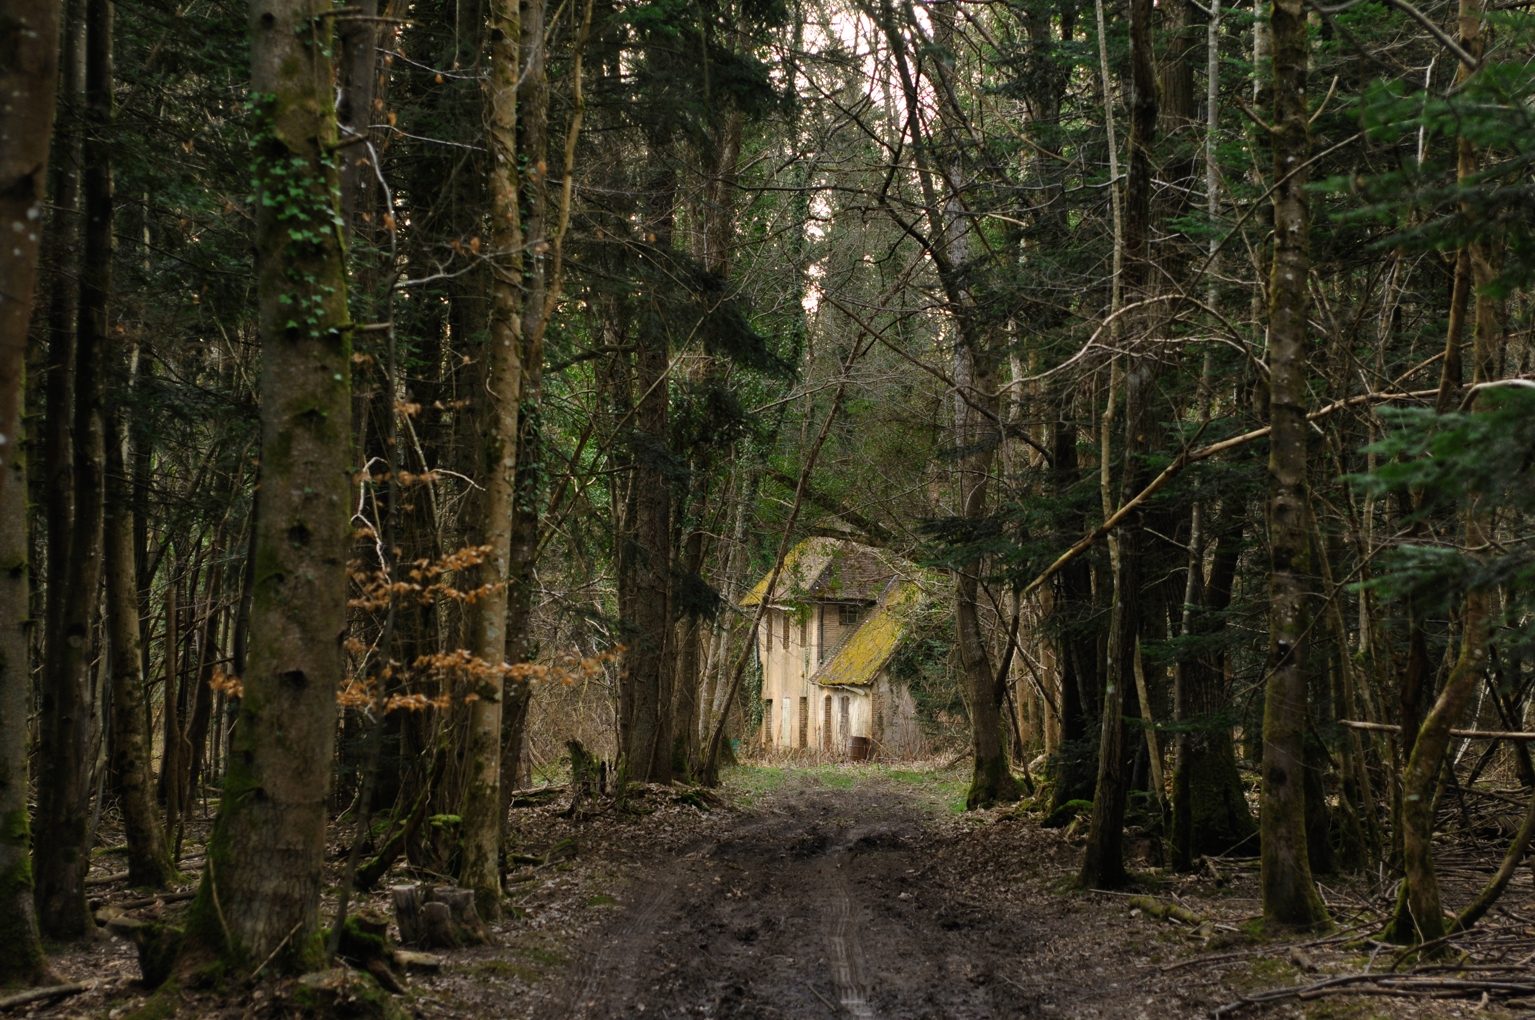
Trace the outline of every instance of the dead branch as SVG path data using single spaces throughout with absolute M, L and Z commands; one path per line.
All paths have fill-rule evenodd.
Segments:
M 1535 980 L 1515 980 L 1504 978 L 1456 978 L 1432 976 L 1359 973 L 1332 976 L 1311 984 L 1273 990 L 1241 996 L 1237 1001 L 1219 1007 L 1210 1014 L 1215 1019 L 1232 1016 L 1249 1006 L 1267 1004 L 1292 998 L 1306 1000 L 1342 994 L 1378 995 L 1418 998 L 1463 998 L 1484 996 L 1503 999 L 1535 995 Z
M 1502 740 L 1518 742 L 1535 742 L 1535 732 L 1517 731 L 1450 729 L 1452 737 L 1470 739 Z M 1352 729 L 1376 732 L 1401 733 L 1401 727 L 1395 724 L 1348 720 L 1340 720 L 1339 724 Z
M 94 985 L 84 982 L 75 982 L 31 989 L 23 992 L 13 994 L 0 999 L 0 1011 L 10 1010 L 28 1004 L 71 996 L 91 989 Z

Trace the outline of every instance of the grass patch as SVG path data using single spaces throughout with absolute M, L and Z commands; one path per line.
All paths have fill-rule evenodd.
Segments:
M 506 946 L 509 955 L 479 961 L 469 966 L 468 973 L 480 978 L 493 978 L 514 979 L 527 984 L 536 984 L 568 963 L 568 957 L 559 951 L 537 944 L 514 944 Z
M 875 766 L 885 777 L 894 782 L 913 787 L 934 804 L 952 814 L 962 814 L 964 810 L 969 787 L 969 775 L 963 771 L 956 769 L 927 769 Z
M 1233 971 L 1229 979 L 1229 984 L 1239 992 L 1254 992 L 1283 987 L 1294 983 L 1295 968 L 1289 961 L 1281 958 L 1264 956 L 1258 956 L 1251 959 L 1244 970 Z
M 611 895 L 604 893 L 596 893 L 586 898 L 585 905 L 590 908 L 613 906 L 618 905 L 619 901 Z
M 807 763 L 803 765 L 743 764 L 730 767 L 723 776 L 723 786 L 733 798 L 748 805 L 792 784 L 810 782 L 825 788 L 850 790 L 884 782 L 893 782 L 913 789 L 935 809 L 954 814 L 963 813 L 969 784 L 968 772 L 958 769 L 923 768 L 919 762 L 890 765 L 876 763 Z
M 562 966 L 568 962 L 568 958 L 563 954 L 555 950 L 539 946 L 519 947 L 519 953 L 529 961 L 548 967 L 557 967 Z

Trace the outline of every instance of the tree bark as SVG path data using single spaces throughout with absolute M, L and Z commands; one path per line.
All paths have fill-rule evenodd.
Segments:
M 621 732 L 620 769 L 627 780 L 668 784 L 672 778 L 671 747 L 673 668 L 672 561 L 672 454 L 669 435 L 670 374 L 669 327 L 661 308 L 642 300 L 634 366 L 634 425 L 629 438 L 631 465 L 629 503 L 632 514 L 626 546 L 619 557 L 623 565 L 620 596 L 627 643 L 620 676 L 623 726 Z M 644 258 L 658 264 L 672 249 L 676 175 L 669 146 L 652 142 L 651 153 L 660 166 L 653 183 L 646 219 L 652 238 Z
M 525 259 L 521 334 L 523 375 L 518 413 L 518 452 L 510 555 L 508 631 L 508 659 L 514 663 L 532 661 L 538 650 L 532 633 L 534 574 L 541 538 L 542 486 L 545 477 L 541 423 L 544 339 L 549 320 L 549 267 L 553 245 L 548 194 L 548 128 L 550 95 L 545 47 L 546 11 L 544 0 L 522 0 L 520 45 L 523 68 L 519 86 L 517 130 L 523 162 L 532 167 L 521 184 L 529 258 Z M 521 771 L 526 744 L 526 726 L 532 691 L 528 681 L 519 681 L 507 691 L 502 723 L 502 822 L 509 793 L 527 779 Z
M 1100 723 L 1098 771 L 1081 881 L 1087 887 L 1114 888 L 1128 880 L 1123 863 L 1123 826 L 1129 778 L 1127 770 L 1136 752 L 1125 731 L 1125 706 L 1136 690 L 1134 666 L 1141 630 L 1142 561 L 1145 554 L 1142 511 L 1138 508 L 1118 535 L 1113 560 L 1113 591 L 1106 681 Z M 1150 242 L 1152 173 L 1151 146 L 1155 135 L 1158 108 L 1151 36 L 1152 0 L 1130 0 L 1131 116 L 1123 241 L 1124 290 L 1131 301 L 1145 301 L 1151 288 Z M 1119 504 L 1124 505 L 1148 480 L 1146 457 L 1151 452 L 1153 423 L 1150 402 L 1153 395 L 1156 359 L 1149 352 L 1132 353 L 1124 374 L 1124 431 Z M 1130 326 L 1151 324 L 1138 314 Z
M 1309 46 L 1303 0 L 1273 0 L 1271 18 L 1273 89 L 1274 247 L 1270 281 L 1269 329 L 1270 425 L 1268 524 L 1270 552 L 1269 662 L 1264 704 L 1261 827 L 1261 882 L 1264 919 L 1271 924 L 1308 928 L 1326 924 L 1327 914 L 1311 875 L 1307 846 L 1304 781 L 1307 686 L 1304 640 L 1309 628 L 1306 594 L 1309 589 L 1307 514 L 1307 366 L 1309 246 L 1309 218 L 1305 166 L 1310 147 L 1306 86 Z
M 38 278 L 38 264 L 47 198 L 49 150 L 54 123 L 59 70 L 60 4 L 55 0 L 9 0 L 0 19 L 0 51 L 10 55 L 0 67 L 0 220 L 6 226 L 8 243 L 0 246 L 0 494 L 21 477 L 21 416 L 27 339 Z M 13 618 L 8 608 L 5 626 Z
M 480 393 L 479 480 L 482 486 L 476 511 L 475 542 L 483 551 L 479 582 L 486 587 L 472 609 L 471 651 L 482 667 L 469 713 L 465 768 L 460 885 L 473 891 L 480 916 L 490 921 L 500 917 L 501 741 L 506 656 L 508 649 L 507 616 L 518 453 L 518 413 L 523 375 L 522 292 L 525 260 L 517 140 L 522 34 L 521 13 L 517 0 L 493 0 L 490 13 L 491 39 L 488 92 L 492 264 L 490 326 L 484 357 L 484 385 Z
M 28 704 L 31 685 L 29 588 L 25 462 L 19 441 L 13 448 L 0 449 L 0 471 L 5 477 L 0 487 L 0 944 L 7 948 L 0 955 L 0 987 L 17 982 L 42 982 L 48 974 L 34 905 L 28 803 Z
M 250 653 L 237 726 L 230 747 L 222 798 L 198 895 L 188 914 L 183 966 L 215 958 L 246 974 L 261 966 L 296 969 L 316 964 L 322 943 L 316 939 L 330 769 L 334 747 L 337 685 L 344 670 L 351 458 L 350 397 L 350 325 L 337 186 L 329 8 L 315 0 L 253 0 L 250 10 L 254 140 L 256 282 L 261 343 L 261 469 L 255 505 Z
M 1401 827 L 1404 880 L 1387 936 L 1404 943 L 1426 943 L 1438 940 L 1448 931 L 1432 856 L 1434 817 L 1439 782 L 1454 725 L 1463 714 L 1485 674 L 1496 611 L 1496 591 L 1485 581 L 1474 584 L 1465 592 L 1459 651 L 1443 688 L 1418 728 L 1402 779 Z M 1495 248 L 1489 238 L 1479 236 L 1467 242 L 1458 256 L 1454 300 L 1465 302 L 1467 288 L 1474 297 L 1472 348 L 1472 384 L 1495 379 L 1503 338 L 1502 304 L 1492 291 L 1497 276 Z M 1459 10 L 1460 45 L 1474 59 L 1480 59 L 1485 49 L 1482 0 L 1461 0 Z M 1491 510 L 1478 496 L 1465 511 L 1465 550 L 1487 549 L 1493 538 Z M 1478 154 L 1470 138 L 1463 135 L 1457 139 L 1457 179 L 1463 187 L 1473 182 L 1478 170 Z M 1445 376 L 1441 383 L 1441 411 L 1453 403 L 1445 397 L 1459 391 L 1459 377 L 1449 375 L 1448 356 Z M 1452 313 L 1446 354 L 1459 347 L 1459 324 Z M 1456 81 L 1463 85 L 1475 71 L 1462 63 Z M 1471 407 L 1476 410 L 1483 402 L 1474 396 Z
M 75 358 L 72 461 L 75 498 L 61 588 L 48 593 L 49 602 L 58 601 L 56 644 L 50 645 L 42 725 L 49 737 L 42 762 L 50 780 L 40 786 L 36 834 L 36 902 L 44 936 L 74 940 L 94 931 L 85 896 L 85 878 L 89 869 L 90 767 L 97 720 L 91 698 L 94 628 L 101 578 L 104 463 L 103 364 L 108 348 L 113 206 L 108 133 L 111 126 L 111 0 L 88 0 L 86 5 L 85 82 L 82 197 L 83 223 Z
M 130 884 L 160 888 L 169 882 L 173 869 L 161 821 L 152 797 L 151 756 L 145 721 L 145 679 L 143 675 L 131 489 L 126 452 L 130 438 L 127 417 L 131 393 L 126 383 L 113 384 L 107 403 L 106 494 L 104 521 L 104 553 L 106 628 L 110 674 L 110 773 L 123 820 Z M 130 378 L 130 369 L 120 352 L 114 352 L 111 362 L 116 379 Z

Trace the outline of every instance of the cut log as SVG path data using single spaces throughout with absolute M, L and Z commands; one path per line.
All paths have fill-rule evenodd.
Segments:
M 489 933 L 475 906 L 473 890 L 458 887 L 438 886 L 433 889 L 430 899 L 448 905 L 458 938 L 466 944 L 482 944 L 489 941 Z
M 396 924 L 399 931 L 400 942 L 405 945 L 420 945 L 422 936 L 421 906 L 422 902 L 419 885 L 401 885 L 390 888 Z
M 451 908 L 445 903 L 433 901 L 423 904 L 421 908 L 421 935 L 418 945 L 429 948 L 455 948 L 462 944 L 452 917 Z

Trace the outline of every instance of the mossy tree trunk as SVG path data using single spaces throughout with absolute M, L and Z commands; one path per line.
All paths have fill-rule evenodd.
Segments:
M 1304 770 L 1308 696 L 1304 641 L 1309 628 L 1306 600 L 1309 589 L 1307 509 L 1307 342 L 1308 332 L 1309 218 L 1305 166 L 1310 152 L 1306 87 L 1309 41 L 1303 0 L 1273 0 L 1271 16 L 1273 119 L 1274 247 L 1270 279 L 1269 331 L 1270 427 L 1268 523 L 1270 555 L 1269 657 L 1264 709 L 1261 818 L 1261 888 L 1264 920 L 1277 925 L 1311 928 L 1326 924 L 1327 914 L 1312 878 L 1307 849 Z
M 480 493 L 476 506 L 473 544 L 481 547 L 480 583 L 484 587 L 470 617 L 470 648 L 481 667 L 470 709 L 464 772 L 461 885 L 472 890 L 480 916 L 488 921 L 500 917 L 501 751 L 506 658 L 508 651 L 507 619 L 518 453 L 518 425 L 523 366 L 523 306 L 524 238 L 519 188 L 522 172 L 517 136 L 522 55 L 521 11 L 516 0 L 495 0 L 490 7 L 490 56 L 488 88 L 488 137 L 491 159 L 489 187 L 492 249 L 490 322 L 478 399 Z
M 521 72 L 517 127 L 522 163 L 532 169 L 522 179 L 523 230 L 531 256 L 524 261 L 521 338 L 523 375 L 518 413 L 518 448 L 510 558 L 508 628 L 508 659 L 513 662 L 531 661 L 538 652 L 532 631 L 534 572 L 541 539 L 541 512 L 545 474 L 541 428 L 544 341 L 552 309 L 549 289 L 560 284 L 549 276 L 555 255 L 562 223 L 551 221 L 548 184 L 550 94 L 545 46 L 547 34 L 545 0 L 521 0 Z M 521 774 L 531 690 L 529 683 L 521 680 L 508 687 L 502 722 L 502 821 L 509 791 L 528 778 Z
M 328 5 L 315 0 L 253 0 L 250 10 L 254 140 L 256 284 L 261 345 L 261 462 L 254 521 L 250 651 L 238 724 L 231 739 L 220 809 L 208 845 L 206 870 L 188 918 L 183 958 L 188 965 L 214 958 L 242 972 L 262 966 L 295 969 L 314 964 L 323 947 L 317 934 L 329 781 L 334 748 L 337 686 L 344 672 L 351 467 L 350 337 L 342 225 L 337 202 L 336 138 Z

